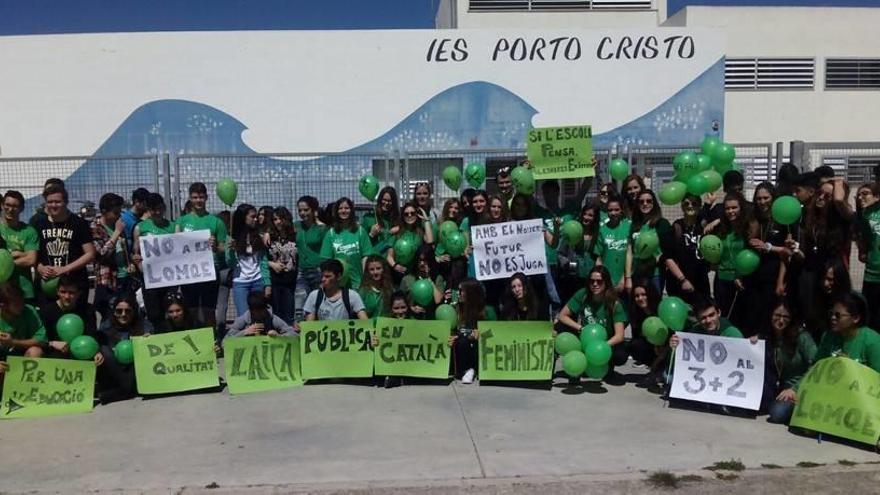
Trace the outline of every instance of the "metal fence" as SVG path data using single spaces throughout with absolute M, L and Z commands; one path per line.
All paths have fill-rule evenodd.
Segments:
M 846 143 L 813 142 L 804 144 L 804 160 L 806 168 L 813 169 L 825 165 L 832 167 L 837 174 L 845 177 L 852 187 L 877 179 L 873 174 L 876 167 L 880 166 L 880 142 L 871 142 L 865 143 L 854 142 Z

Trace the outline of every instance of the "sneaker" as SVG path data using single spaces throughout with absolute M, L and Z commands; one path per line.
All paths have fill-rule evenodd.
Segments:
M 402 380 L 397 377 L 386 376 L 384 380 L 384 388 L 389 389 L 389 388 L 393 388 L 401 385 L 402 384 Z
M 463 384 L 471 384 L 474 382 L 475 370 L 473 369 L 468 369 L 464 374 L 461 380 L 462 385 Z

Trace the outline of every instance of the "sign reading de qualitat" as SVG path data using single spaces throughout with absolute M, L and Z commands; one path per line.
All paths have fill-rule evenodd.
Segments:
M 529 130 L 526 137 L 527 149 L 527 155 L 532 167 L 532 172 L 535 179 L 557 179 L 591 177 L 596 175 L 592 163 L 592 128 L 588 125 L 578 126 L 535 128 Z
M 300 366 L 299 337 L 265 336 L 249 336 L 223 339 L 226 379 L 230 394 L 236 394 L 283 389 L 302 385 L 303 381 Z
M 552 334 L 552 323 L 548 321 L 482 321 L 478 323 L 480 332 L 479 344 L 479 367 L 481 380 L 547 380 L 551 379 L 555 361 L 554 344 Z
M 93 361 L 79 361 L 66 359 L 28 358 L 9 356 L 7 362 L 9 366 L 3 384 L 2 402 L 0 402 L 0 418 L 26 418 L 85 412 L 92 411 L 96 367 Z
M 215 387 L 219 385 L 216 355 L 214 349 L 214 337 L 212 328 L 201 329 L 132 338 L 134 353 L 134 365 L 138 392 L 142 394 L 161 394 Z

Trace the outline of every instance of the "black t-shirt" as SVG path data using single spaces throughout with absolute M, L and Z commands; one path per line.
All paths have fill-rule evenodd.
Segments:
M 708 265 L 703 259 L 699 250 L 699 246 L 703 236 L 703 223 L 699 220 L 691 225 L 687 225 L 682 218 L 676 219 L 673 225 L 674 249 L 671 256 L 687 279 L 693 281 L 706 276 L 708 272 Z
M 750 286 L 756 286 L 766 284 L 775 284 L 781 260 L 777 254 L 765 252 L 764 250 L 759 250 L 761 262 L 758 268 L 753 274 L 746 278 L 746 284 Z M 759 219 L 759 239 L 765 243 L 769 243 L 776 247 L 784 246 L 788 231 L 785 226 L 778 225 L 770 219 Z
M 50 301 L 40 306 L 39 310 L 39 314 L 47 333 L 47 337 L 49 341 L 54 341 L 61 340 L 58 335 L 56 327 L 59 319 L 64 315 L 70 313 L 77 314 L 83 319 L 84 327 L 84 335 L 95 336 L 97 328 L 96 316 L 96 312 L 93 306 L 87 303 L 79 303 L 74 309 L 67 311 L 63 311 L 58 305 L 56 301 Z
M 36 219 L 34 226 L 38 233 L 39 241 L 38 263 L 45 265 L 61 267 L 73 262 L 84 254 L 83 245 L 90 244 L 93 240 L 89 224 L 84 219 L 69 213 L 65 221 L 53 222 L 47 217 Z M 88 286 L 87 268 L 83 268 L 69 275 L 79 281 L 82 286 Z

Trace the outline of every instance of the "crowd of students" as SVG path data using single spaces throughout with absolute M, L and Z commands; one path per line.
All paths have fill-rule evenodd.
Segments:
M 458 314 L 449 341 L 453 354 L 451 373 L 464 384 L 475 381 L 480 320 L 553 320 L 556 332 L 578 333 L 588 323 L 604 326 L 612 353 L 606 383 L 621 380 L 614 368 L 631 360 L 650 369 L 645 380 L 662 382 L 677 336 L 662 345 L 653 345 L 641 334 L 643 321 L 657 314 L 662 294 L 677 295 L 691 306 L 689 332 L 767 340 L 765 406 L 771 421 L 786 422 L 797 399 L 797 384 L 813 362 L 831 355 L 845 355 L 880 372 L 880 336 L 871 328 L 880 328 L 880 182 L 858 185 L 852 207 L 850 186 L 827 167 L 803 173 L 786 164 L 775 183 L 761 182 L 746 199 L 742 173 L 730 170 L 723 176 L 723 192 L 684 196 L 677 218 L 665 219 L 657 197 L 638 174 L 600 185 L 588 178 L 573 184 L 576 194 L 563 203 L 559 180 L 542 181 L 539 196 L 516 193 L 508 167 L 496 172 L 494 193 L 470 188 L 438 205 L 428 182 L 416 185 L 412 198 L 404 198 L 391 186 L 380 190 L 371 209 L 359 218 L 353 200 L 344 196 L 324 206 L 311 195 L 296 199 L 297 221 L 288 207 L 240 204 L 231 212 L 207 212 L 208 189 L 201 182 L 190 185 L 185 212 L 171 221 L 162 195 L 137 188 L 126 207 L 124 198 L 108 192 L 99 199 L 100 214 L 92 224 L 68 211 L 64 182 L 50 178 L 43 191 L 44 207 L 26 223 L 20 219 L 25 198 L 14 190 L 3 195 L 0 238 L 14 259 L 15 272 L 0 288 L 0 356 L 69 357 L 69 349 L 53 327 L 62 315 L 75 312 L 84 318 L 86 331 L 102 344 L 97 356 L 99 397 L 106 402 L 135 395 L 132 367 L 115 362 L 111 346 L 132 336 L 205 327 L 215 327 L 218 347 L 223 338 L 253 335 L 294 335 L 303 320 L 369 319 L 380 316 L 431 320 L 438 305 L 451 304 Z M 475 279 L 471 247 L 452 254 L 443 241 L 449 224 L 467 238 L 473 225 L 542 218 L 549 273 L 481 282 Z M 155 290 L 142 287 L 140 237 L 194 230 L 209 230 L 218 280 Z M 777 225 L 770 212 L 774 198 L 793 194 L 802 206 L 800 220 L 792 225 Z M 760 267 L 748 276 L 740 276 L 734 266 L 738 252 L 748 248 L 760 253 Z M 701 239 L 710 233 L 722 239 L 720 262 L 710 265 L 700 252 Z M 649 232 L 660 238 L 656 253 L 634 256 L 635 240 Z M 572 218 L 582 225 L 584 237 L 575 242 L 561 242 L 560 226 Z M 852 288 L 850 260 L 854 243 L 864 270 L 863 286 Z M 434 288 L 429 304 L 417 304 L 412 295 L 413 286 L 424 279 Z M 415 256 L 395 251 L 402 239 L 415 250 Z M 230 325 L 226 321 L 230 293 L 236 317 Z M 89 265 L 94 273 L 94 294 L 90 301 Z

